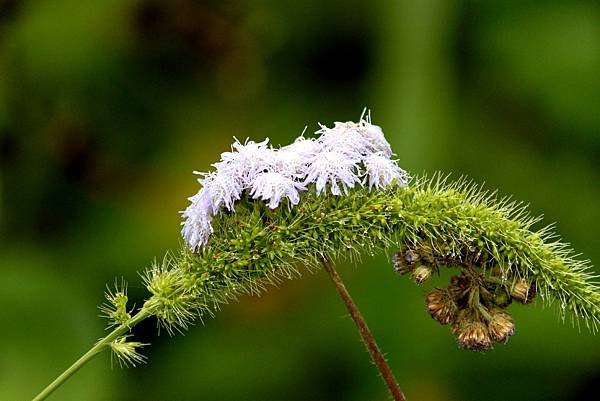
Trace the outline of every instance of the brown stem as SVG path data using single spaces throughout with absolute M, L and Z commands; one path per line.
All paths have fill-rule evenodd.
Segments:
M 325 269 L 329 275 L 345 305 L 356 325 L 360 335 L 372 359 L 380 373 L 395 401 L 407 401 L 397 382 L 392 371 L 386 361 L 373 336 L 368 327 L 364 318 L 348 292 L 340 276 L 329 259 L 322 257 L 321 261 Z

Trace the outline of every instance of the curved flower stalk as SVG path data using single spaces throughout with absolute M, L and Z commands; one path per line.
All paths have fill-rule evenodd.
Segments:
M 512 300 L 528 304 L 537 293 L 546 305 L 557 303 L 562 317 L 570 315 L 574 322 L 582 322 L 595 333 L 600 325 L 600 293 L 587 261 L 579 260 L 570 248 L 556 239 L 549 228 L 535 229 L 538 218 L 530 216 L 524 207 L 507 199 L 501 199 L 464 180 L 453 182 L 441 175 L 411 179 L 398 166 L 380 129 L 363 119 L 358 123 L 338 123 L 332 128 L 322 127 L 317 138 L 300 138 L 291 145 L 277 149 L 268 147 L 266 142 L 236 142 L 215 166 L 216 172 L 202 173 L 201 188 L 185 211 L 182 234 L 185 242 L 177 252 L 168 254 L 145 271 L 142 278 L 150 296 L 135 312 L 127 307 L 126 285 L 122 284 L 107 293 L 107 304 L 101 309 L 115 328 L 35 399 L 42 400 L 95 354 L 109 347 L 122 362 L 132 364 L 143 361 L 137 350 L 144 345 L 129 339 L 131 328 L 152 315 L 168 333 L 187 329 L 193 323 L 218 310 L 219 305 L 244 293 L 259 294 L 268 284 L 300 276 L 299 268 L 317 269 L 327 261 L 357 258 L 361 255 L 396 249 L 393 260 L 396 271 L 408 275 L 418 284 L 424 283 L 440 269 L 455 268 L 459 271 L 447 288 L 436 288 L 426 295 L 427 312 L 441 324 L 448 324 L 461 347 L 482 351 L 490 348 L 494 341 L 504 343 L 514 332 L 516 325 L 505 309 Z

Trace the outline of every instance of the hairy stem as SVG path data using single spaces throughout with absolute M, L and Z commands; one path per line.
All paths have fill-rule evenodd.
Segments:
M 110 333 L 106 336 L 102 338 L 91 348 L 52 382 L 37 395 L 32 401 L 39 401 L 44 400 L 84 365 L 109 346 L 111 342 L 127 332 L 136 325 L 151 315 L 149 310 L 142 308 L 136 315 L 131 318 L 128 322 L 117 327 Z
M 405 401 L 406 399 L 391 369 L 387 363 L 375 339 L 370 331 L 364 318 L 348 292 L 340 276 L 329 259 L 322 258 L 321 261 L 325 270 L 327 271 L 340 296 L 357 327 L 362 340 L 395 401 Z

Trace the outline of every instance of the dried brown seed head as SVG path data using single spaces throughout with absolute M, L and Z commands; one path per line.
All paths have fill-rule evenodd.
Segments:
M 536 288 L 534 284 L 530 284 L 527 280 L 523 279 L 518 279 L 511 288 L 511 296 L 516 300 L 521 303 L 526 304 L 532 302 L 536 294 Z
M 476 320 L 461 319 L 454 326 L 452 331 L 457 335 L 457 343 L 463 348 L 476 351 L 485 351 L 491 348 L 492 343 L 488 329 L 485 324 L 480 321 Z
M 417 267 L 412 271 L 411 277 L 415 283 L 420 284 L 421 284 L 426 281 L 430 278 L 433 272 L 432 268 L 428 266 L 421 265 Z
M 428 293 L 426 297 L 426 302 L 428 311 L 431 317 L 443 325 L 450 323 L 456 316 L 458 308 L 449 291 L 445 289 L 436 288 Z
M 514 335 L 515 326 L 512 317 L 506 312 L 498 308 L 496 308 L 491 311 L 491 318 L 488 324 L 488 328 L 490 336 L 494 341 L 506 343 L 510 336 Z

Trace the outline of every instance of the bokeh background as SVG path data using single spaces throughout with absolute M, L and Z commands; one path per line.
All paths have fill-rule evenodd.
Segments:
M 207 170 L 236 137 L 270 138 L 273 144 L 287 144 L 307 126 L 310 133 L 321 123 L 358 119 L 364 106 L 371 107 L 374 122 L 383 127 L 404 168 L 414 173 L 441 171 L 464 175 L 530 203 L 533 212 L 556 224 L 556 231 L 598 266 L 600 219 L 600 4 L 592 1 L 356 1 L 341 2 L 142 0 L 0 0 L 0 400 L 28 400 L 99 338 L 105 329 L 96 306 L 102 302 L 104 285 L 122 276 L 130 282 L 130 297 L 140 303 L 145 295 L 137 274 L 155 258 L 179 246 L 179 214 L 198 187 L 191 170 Z M 139 338 L 150 343 L 148 365 L 133 369 L 111 368 L 108 352 L 95 359 L 54 395 L 52 400 L 387 400 L 387 394 L 325 273 L 318 272 L 273 288 L 261 298 L 244 297 L 183 336 L 158 336 L 151 320 L 135 329 Z M 447 329 L 436 324 L 424 311 L 424 289 L 395 274 L 384 254 L 357 267 L 339 267 L 410 400 L 592 400 L 600 382 L 600 338 L 561 322 L 551 308 L 511 306 L 518 328 L 510 343 L 484 355 L 459 350 Z

